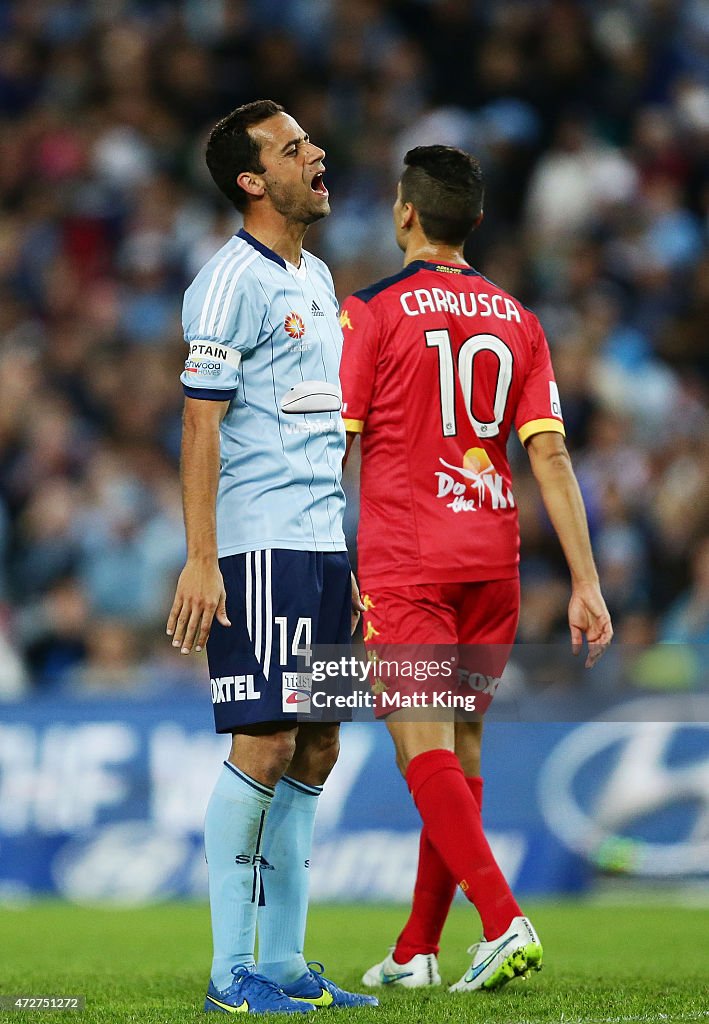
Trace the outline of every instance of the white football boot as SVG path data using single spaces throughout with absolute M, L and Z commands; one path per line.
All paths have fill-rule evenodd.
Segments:
M 527 917 L 519 916 L 514 918 L 506 932 L 494 941 L 482 941 L 470 947 L 467 952 L 474 956 L 471 965 L 460 980 L 449 988 L 450 992 L 463 992 L 498 989 L 517 976 L 526 979 L 530 970 L 541 970 L 543 951 L 539 938 Z
M 405 964 L 399 964 L 392 958 L 395 946 L 391 946 L 385 959 L 372 967 L 362 976 L 362 983 L 368 987 L 395 986 L 407 988 L 420 988 L 440 985 L 441 981 L 436 954 L 417 954 Z

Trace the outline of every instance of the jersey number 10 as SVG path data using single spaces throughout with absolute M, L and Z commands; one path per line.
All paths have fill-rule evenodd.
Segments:
M 464 341 L 458 353 L 457 374 L 470 423 L 478 437 L 485 438 L 496 436 L 504 419 L 509 392 L 512 380 L 513 364 L 513 353 L 502 340 L 491 334 L 477 334 Z M 450 334 L 446 328 L 425 331 L 426 347 L 438 349 L 440 401 L 443 437 L 457 435 L 455 392 L 456 371 Z M 493 405 L 493 420 L 480 422 L 473 413 L 474 399 L 474 358 L 482 351 L 490 351 L 497 357 L 498 366 Z

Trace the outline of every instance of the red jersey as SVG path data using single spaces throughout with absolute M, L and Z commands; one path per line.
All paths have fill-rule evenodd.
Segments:
M 414 261 L 400 273 L 354 294 L 343 305 L 340 318 L 344 337 L 341 377 L 346 430 L 362 433 L 361 506 L 358 540 L 360 574 L 364 587 L 385 583 L 389 586 L 502 579 L 517 576 L 519 556 L 518 520 L 506 447 L 513 424 L 522 442 L 541 431 L 565 432 L 547 343 L 538 319 L 511 296 L 467 266 Z

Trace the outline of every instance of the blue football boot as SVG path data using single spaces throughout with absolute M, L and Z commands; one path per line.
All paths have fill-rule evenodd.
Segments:
M 329 979 L 323 976 L 324 967 L 322 963 L 314 961 L 308 963 L 308 972 L 292 984 L 283 986 L 284 993 L 293 1001 L 305 1001 L 312 1006 L 320 1008 L 329 1007 L 345 1007 L 378 1006 L 380 1001 L 374 996 L 349 992 L 342 989 Z
M 314 1005 L 304 1000 L 294 1000 L 288 997 L 278 985 L 262 975 L 249 971 L 246 967 L 238 966 L 231 969 L 234 979 L 225 991 L 218 991 L 210 979 L 204 1006 L 204 1012 L 241 1013 L 306 1013 L 315 1009 Z

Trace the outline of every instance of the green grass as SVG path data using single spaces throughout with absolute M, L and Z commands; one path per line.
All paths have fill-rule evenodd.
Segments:
M 378 1021 L 384 1024 L 432 1024 L 463 1021 L 500 1024 L 569 1024 L 709 1020 L 709 930 L 706 911 L 665 907 L 613 907 L 566 902 L 527 907 L 545 947 L 545 969 L 527 982 L 514 982 L 497 994 L 451 995 L 444 988 L 425 992 L 384 991 L 381 1008 L 341 1012 L 336 1015 L 353 1022 Z M 62 1017 L 90 1024 L 136 1021 L 145 1024 L 203 1021 L 201 1009 L 211 951 L 207 908 L 201 905 L 173 904 L 137 910 L 93 910 L 56 903 L 41 903 L 23 910 L 0 909 L 0 994 L 82 994 L 87 996 L 87 1011 Z M 396 907 L 313 907 L 305 953 L 326 963 L 328 974 L 340 984 L 357 989 L 362 971 L 383 956 L 403 921 L 403 910 Z M 474 916 L 465 906 L 455 907 L 445 929 L 440 963 L 444 982 L 457 981 L 469 962 L 465 948 L 478 937 Z M 47 1020 L 48 1012 L 0 1013 L 1 1020 Z

